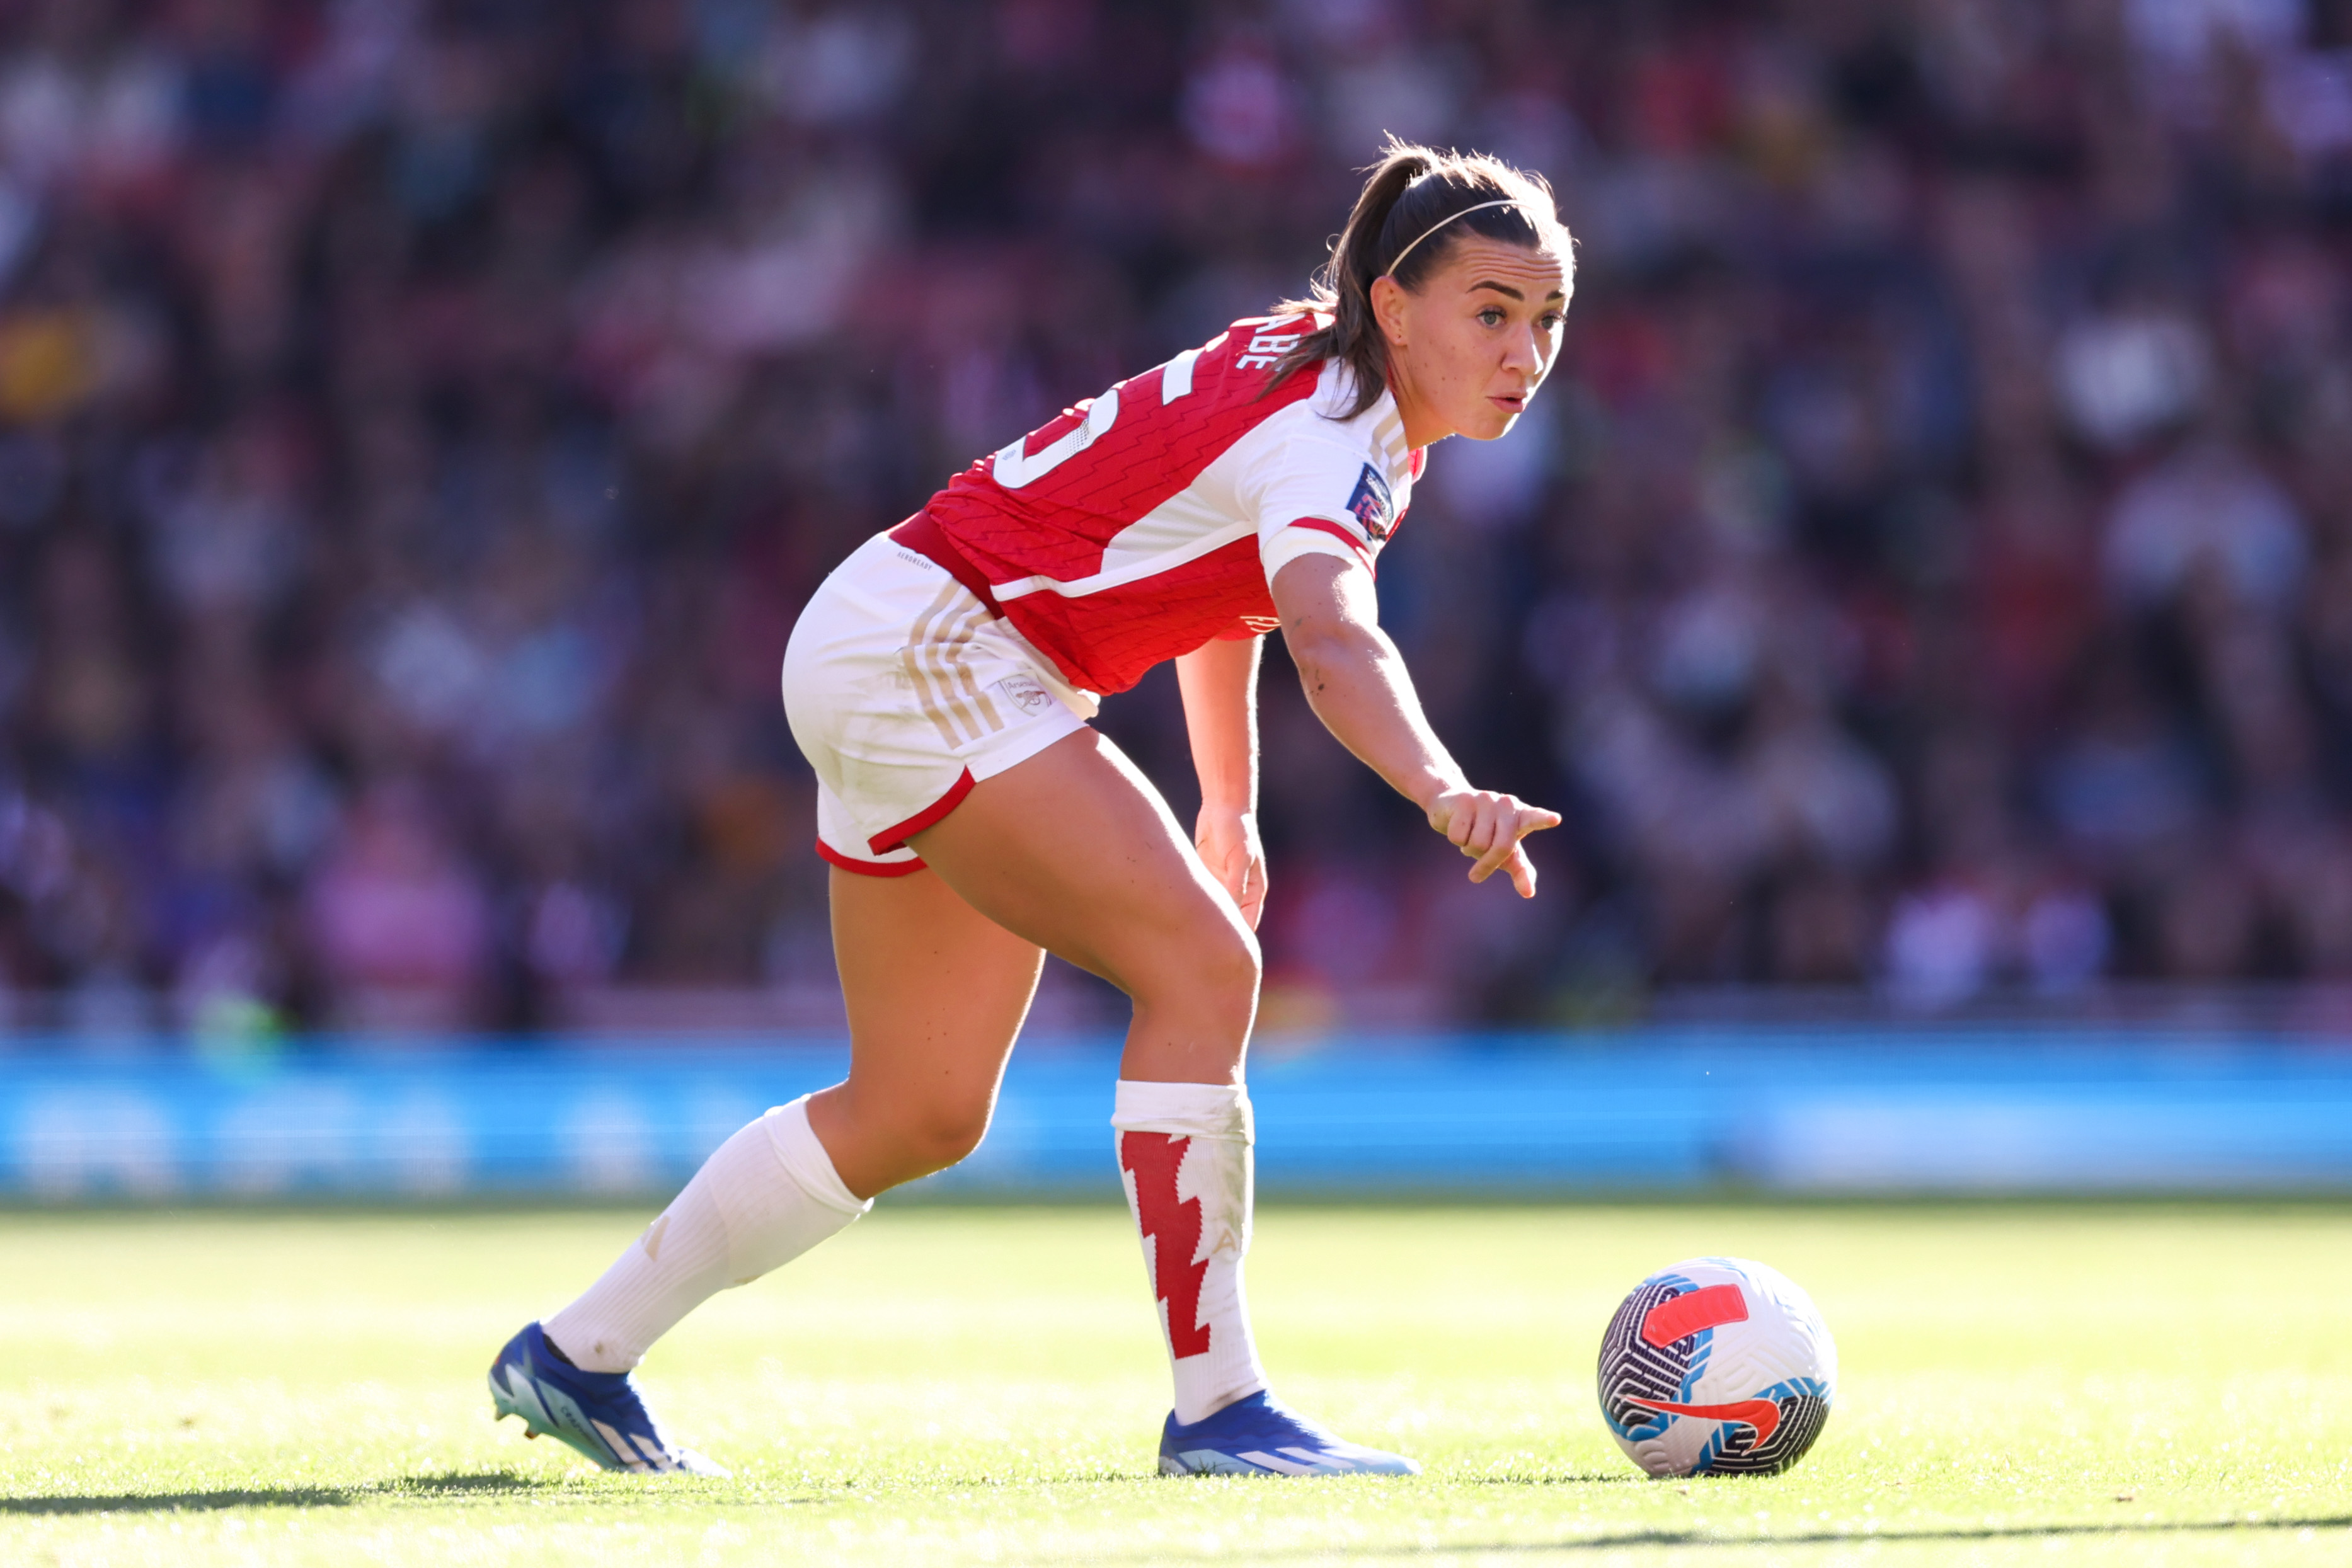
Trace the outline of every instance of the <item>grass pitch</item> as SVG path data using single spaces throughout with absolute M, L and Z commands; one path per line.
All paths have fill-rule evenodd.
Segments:
M 1166 1375 L 1124 1211 L 885 1207 L 781 1276 L 719 1298 L 657 1350 L 644 1374 L 656 1406 L 684 1437 L 737 1469 L 731 1482 L 615 1479 L 489 1417 L 482 1374 L 512 1328 L 564 1300 L 637 1232 L 645 1213 L 0 1215 L 0 1563 L 2352 1563 L 2352 1207 L 1581 1207 L 1358 1210 L 1270 1207 L 1262 1213 L 1250 1281 L 1263 1351 L 1282 1395 L 1360 1440 L 1415 1453 L 1429 1471 L 1418 1479 L 1165 1480 L 1151 1474 Z M 1842 1345 L 1841 1399 L 1820 1447 L 1783 1478 L 1654 1482 L 1619 1455 L 1595 1411 L 1591 1372 L 1601 1329 L 1623 1291 L 1651 1269 L 1703 1251 L 1752 1255 L 1782 1268 L 1813 1292 Z

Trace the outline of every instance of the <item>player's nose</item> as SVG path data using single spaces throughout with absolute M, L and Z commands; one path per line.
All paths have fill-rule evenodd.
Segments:
M 1532 327 L 1521 331 L 1506 335 L 1502 369 L 1526 375 L 1531 381 L 1540 373 L 1543 362 L 1542 351 L 1538 340 L 1538 335 Z

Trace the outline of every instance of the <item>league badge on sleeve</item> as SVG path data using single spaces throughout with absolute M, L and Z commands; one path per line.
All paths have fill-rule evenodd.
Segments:
M 1385 541 L 1393 525 L 1393 502 L 1389 484 L 1373 465 L 1365 464 L 1346 508 L 1357 518 L 1371 539 L 1376 542 Z

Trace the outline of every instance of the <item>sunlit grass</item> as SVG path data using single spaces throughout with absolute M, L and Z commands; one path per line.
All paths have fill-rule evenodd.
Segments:
M 2089 1207 L 1270 1209 L 1262 1215 L 1251 1280 L 1264 1351 L 1283 1395 L 1360 1440 L 1417 1454 L 1429 1469 L 1418 1480 L 1166 1481 L 1150 1473 L 1166 1381 L 1136 1246 L 1123 1211 L 885 1208 L 782 1276 L 719 1299 L 656 1353 L 646 1384 L 679 1434 L 737 1469 L 729 1482 L 612 1479 L 489 1416 L 480 1375 L 512 1327 L 560 1302 L 637 1231 L 643 1214 L 0 1216 L 0 1563 L 1042 1562 L 2352 1562 L 2352 1207 Z M 1841 1340 L 1844 1385 L 1826 1437 L 1802 1467 L 1776 1479 L 1653 1483 L 1618 1455 L 1592 1406 L 1591 1354 L 1622 1291 L 1654 1267 L 1701 1251 L 1762 1257 L 1809 1287 Z

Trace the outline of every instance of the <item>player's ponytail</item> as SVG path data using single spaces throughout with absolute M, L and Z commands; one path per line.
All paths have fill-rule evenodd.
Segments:
M 1573 243 L 1558 218 L 1548 183 L 1489 156 L 1433 150 L 1390 137 L 1374 164 L 1326 265 L 1312 281 L 1308 298 L 1284 301 L 1274 308 L 1276 316 L 1324 313 L 1330 323 L 1307 335 L 1278 364 L 1271 386 L 1332 358 L 1343 361 L 1354 376 L 1355 394 L 1342 418 L 1353 418 L 1374 405 L 1387 388 L 1390 370 L 1387 343 L 1373 313 L 1370 294 L 1373 283 L 1386 273 L 1412 290 L 1443 261 L 1459 234 L 1473 233 L 1531 248 L 1555 247 L 1567 261 L 1572 290 Z
M 1380 243 L 1390 216 L 1407 187 L 1436 166 L 1440 155 L 1426 148 L 1391 140 L 1372 169 L 1344 227 L 1333 245 L 1329 261 L 1313 282 L 1309 299 L 1276 306 L 1277 315 L 1307 309 L 1330 315 L 1330 325 L 1308 335 L 1277 367 L 1275 384 L 1328 358 L 1344 360 L 1354 375 L 1358 396 L 1347 415 L 1352 418 L 1375 403 L 1387 385 L 1388 349 L 1371 310 L 1369 287 L 1386 267 Z

